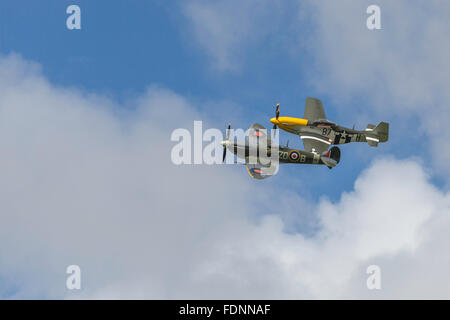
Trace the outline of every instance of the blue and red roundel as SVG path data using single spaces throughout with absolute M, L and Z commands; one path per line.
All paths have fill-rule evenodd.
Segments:
M 289 158 L 290 160 L 295 162 L 299 161 L 300 155 L 298 151 L 292 150 L 289 154 Z
M 259 137 L 264 137 L 265 135 L 264 131 L 260 131 L 259 129 L 254 129 L 252 133 L 254 136 Z
M 251 171 L 252 173 L 257 174 L 262 174 L 262 170 L 258 168 L 252 168 Z

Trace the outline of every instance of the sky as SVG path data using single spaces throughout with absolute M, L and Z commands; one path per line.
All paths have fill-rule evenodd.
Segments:
M 32 2 L 20 0 L 0 2 L 0 146 L 2 153 L 0 188 L 0 298 L 70 299 L 127 298 L 188 299 L 207 298 L 284 299 L 350 299 L 449 298 L 450 228 L 450 136 L 446 127 L 450 117 L 449 100 L 449 6 L 446 1 L 408 2 L 376 1 L 381 10 L 381 30 L 366 29 L 367 10 L 372 1 L 228 1 L 115 1 L 51 0 Z M 322 99 L 328 119 L 343 125 L 363 129 L 369 123 L 390 122 L 390 140 L 374 149 L 363 143 L 341 146 L 341 163 L 331 170 L 321 166 L 282 166 L 276 176 L 262 181 L 252 180 L 241 165 L 174 165 L 170 159 L 173 129 L 182 128 L 192 129 L 194 120 L 202 120 L 205 128 L 246 128 L 256 122 L 270 128 L 275 104 L 280 102 L 281 115 L 302 117 L 306 96 Z M 82 273 L 82 289 L 69 291 L 65 286 L 67 265 L 79 265 Z M 81 30 L 66 29 L 66 8 L 75 3 L 81 8 Z M 367 267 L 371 265 L 379 265 L 382 277 L 382 290 L 367 290 Z M 300 138 L 281 131 L 280 143 L 302 148 Z

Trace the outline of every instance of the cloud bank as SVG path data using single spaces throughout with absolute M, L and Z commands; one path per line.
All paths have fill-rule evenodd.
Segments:
M 185 98 L 167 89 L 151 86 L 144 94 L 122 105 L 106 97 L 54 86 L 42 76 L 39 66 L 14 55 L 0 58 L 0 147 L 2 151 L 0 190 L 0 297 L 7 298 L 291 298 L 450 298 L 449 276 L 446 271 L 449 261 L 450 196 L 430 183 L 427 171 L 416 160 L 388 158 L 375 160 L 357 179 L 352 192 L 346 193 L 335 204 L 324 198 L 317 204 L 306 203 L 301 197 L 301 190 L 274 190 L 275 185 L 254 183 L 242 169 L 229 166 L 174 166 L 170 161 L 170 130 L 180 127 L 191 128 L 193 120 L 203 118 Z M 286 223 L 304 224 L 309 210 L 318 218 L 318 231 L 310 236 L 286 230 Z M 65 288 L 67 265 L 78 264 L 82 271 L 82 291 L 70 291 Z M 371 291 L 366 288 L 366 268 L 372 264 L 380 265 L 382 272 L 382 291 Z
M 308 2 L 302 9 L 312 12 L 315 17 L 316 31 L 310 35 L 310 52 L 314 56 L 316 68 L 314 81 L 318 89 L 345 104 L 358 98 L 358 103 L 384 113 L 387 111 L 405 121 L 418 117 L 419 127 L 408 126 L 403 133 L 406 139 L 425 133 L 429 137 L 430 151 L 440 156 L 433 157 L 434 164 L 449 177 L 450 171 L 450 147 L 448 130 L 444 129 L 446 120 L 450 118 L 450 108 L 448 108 L 450 79 L 450 67 L 447 61 L 450 51 L 450 42 L 447 36 L 450 30 L 450 24 L 447 18 L 450 12 L 450 2 L 437 0 L 423 4 L 412 4 L 407 1 L 377 1 L 381 11 L 382 29 L 371 31 L 366 28 L 365 21 L 368 16 L 365 11 L 372 1 L 345 1 L 332 3 L 325 1 Z

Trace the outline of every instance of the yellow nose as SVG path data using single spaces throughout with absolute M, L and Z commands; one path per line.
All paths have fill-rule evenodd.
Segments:
M 294 125 L 307 126 L 308 124 L 308 120 L 299 118 L 287 117 L 279 117 L 278 120 L 275 118 L 271 118 L 270 121 L 271 123 L 279 125 L 285 125 L 290 126 Z

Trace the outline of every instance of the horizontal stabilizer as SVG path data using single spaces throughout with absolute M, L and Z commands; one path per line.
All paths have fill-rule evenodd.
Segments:
M 373 137 L 373 141 L 372 138 L 366 137 L 366 139 L 368 143 L 368 145 L 373 147 L 377 147 L 379 142 L 378 139 L 374 138 Z
M 367 142 L 370 146 L 377 147 L 379 142 L 384 142 L 388 141 L 389 133 L 389 123 L 383 122 L 381 122 L 376 126 L 372 124 L 368 124 L 366 130 L 365 128 L 366 133 L 365 137 Z
M 323 163 L 330 169 L 334 167 L 339 163 L 341 155 L 340 149 L 338 147 L 334 146 L 329 150 L 323 153 L 320 158 Z

